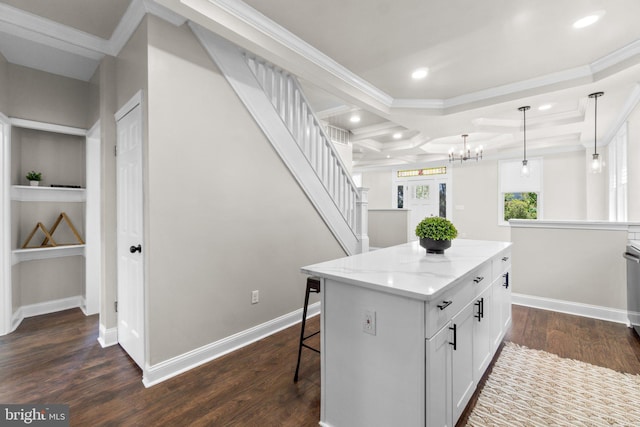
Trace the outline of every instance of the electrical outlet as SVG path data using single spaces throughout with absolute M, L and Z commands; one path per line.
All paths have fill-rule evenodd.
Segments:
M 363 314 L 363 321 L 362 325 L 363 329 L 363 332 L 373 335 L 376 335 L 376 312 L 372 310 L 365 310 Z
M 251 303 L 253 304 L 257 304 L 259 301 L 259 291 L 257 290 L 253 290 L 251 296 Z

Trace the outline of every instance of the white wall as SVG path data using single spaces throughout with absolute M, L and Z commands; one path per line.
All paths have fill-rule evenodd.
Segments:
M 391 170 L 385 170 L 383 171 L 374 171 L 362 172 L 362 187 L 369 188 L 368 198 L 369 202 L 368 209 L 388 209 L 392 208 L 393 194 L 393 176 Z
M 628 162 L 628 221 L 633 221 L 640 222 L 640 105 L 638 105 L 629 117 L 628 122 L 628 150 L 627 154 Z
M 544 156 L 543 161 L 543 186 L 544 220 L 582 220 L 587 219 L 586 204 L 586 198 L 587 190 L 585 178 L 585 156 L 583 150 Z
M 150 361 L 153 365 L 301 308 L 304 297 L 305 277 L 299 272 L 300 266 L 344 256 L 344 252 L 233 91 L 187 27 L 178 28 L 153 17 L 148 17 L 149 84 L 148 205 L 147 211 L 149 272 L 148 280 Z M 260 303 L 251 305 L 251 290 L 260 290 Z
M 477 163 L 458 165 L 454 165 L 452 173 L 453 199 L 452 221 L 458 230 L 460 238 L 506 241 L 510 241 L 510 230 L 508 226 L 498 226 L 498 162 L 494 160 L 483 160 Z
M 410 210 L 404 209 L 368 209 L 368 226 L 369 246 L 375 248 L 380 248 L 392 246 L 409 242 L 409 233 L 415 231 L 409 229 L 410 214 Z

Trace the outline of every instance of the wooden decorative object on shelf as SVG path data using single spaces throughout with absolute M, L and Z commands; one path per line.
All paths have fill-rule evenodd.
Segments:
M 85 243 L 74 226 L 72 222 L 65 212 L 62 212 L 50 230 L 47 230 L 41 222 L 38 222 L 24 243 L 21 249 L 29 249 L 47 247 L 51 247 L 73 245 L 81 245 Z M 65 221 L 76 238 L 79 243 L 63 244 L 57 244 L 53 238 L 53 235 L 63 219 Z M 31 240 L 37 231 L 39 229 L 44 233 L 45 237 L 40 246 L 28 246 Z

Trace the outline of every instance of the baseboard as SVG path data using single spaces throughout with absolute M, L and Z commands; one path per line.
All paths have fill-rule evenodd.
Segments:
M 11 331 L 15 330 L 25 318 L 47 314 L 74 308 L 81 308 L 82 304 L 82 296 L 75 296 L 66 298 L 34 304 L 22 306 L 12 315 L 11 324 Z
M 99 334 L 98 341 L 103 348 L 111 346 L 118 344 L 117 331 L 117 327 L 107 329 L 104 325 L 100 324 L 99 329 Z
M 514 293 L 512 295 L 512 304 L 559 312 L 569 314 L 598 319 L 608 321 L 625 324 L 629 327 L 629 322 L 627 316 L 627 311 L 618 309 L 592 305 L 574 302 Z
M 145 368 L 143 372 L 143 383 L 147 388 L 215 359 L 259 340 L 301 322 L 302 308 L 295 311 L 210 344 L 149 367 Z M 320 301 L 308 306 L 307 317 L 311 317 L 320 313 Z

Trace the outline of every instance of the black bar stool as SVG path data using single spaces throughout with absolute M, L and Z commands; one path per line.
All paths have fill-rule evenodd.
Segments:
M 321 351 L 304 343 L 304 341 L 318 334 L 321 331 L 317 331 L 305 337 L 304 337 L 309 298 L 310 292 L 319 293 L 320 291 L 320 278 L 311 276 L 307 278 L 305 298 L 303 309 L 303 315 L 302 319 L 297 363 L 294 378 L 294 382 L 298 382 L 298 376 L 300 364 L 302 348 L 304 347 L 320 354 Z

